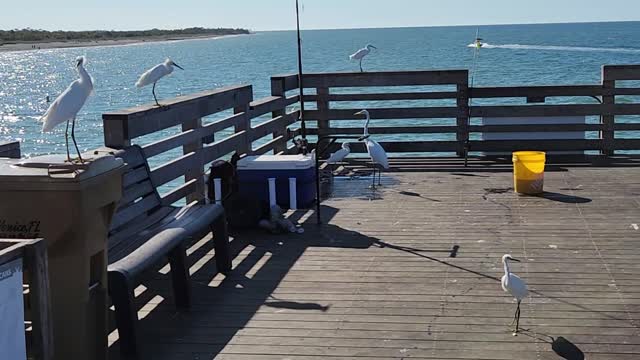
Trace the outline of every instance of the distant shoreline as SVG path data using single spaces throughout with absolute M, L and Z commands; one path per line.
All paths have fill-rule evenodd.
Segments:
M 215 39 L 247 35 L 249 34 L 209 35 L 173 35 L 151 36 L 133 38 L 106 40 L 85 40 L 53 41 L 47 42 L 43 41 L 6 43 L 0 46 L 0 52 L 29 51 L 33 51 L 49 49 L 68 48 L 98 47 L 101 46 L 118 46 L 138 44 L 175 41 Z

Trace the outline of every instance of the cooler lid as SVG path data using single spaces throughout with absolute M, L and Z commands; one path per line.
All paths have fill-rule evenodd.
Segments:
M 237 166 L 237 170 L 281 170 L 302 169 L 306 169 L 314 167 L 314 158 L 311 154 L 307 155 L 297 154 L 299 155 L 270 155 L 248 156 L 238 161 Z

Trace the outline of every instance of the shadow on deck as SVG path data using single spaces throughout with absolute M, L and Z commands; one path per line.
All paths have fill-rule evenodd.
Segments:
M 165 267 L 155 278 L 143 284 L 145 289 L 139 294 L 141 342 L 146 359 L 255 359 L 310 358 L 526 359 L 599 359 L 636 359 L 640 354 L 640 284 L 638 212 L 640 205 L 640 167 L 598 168 L 568 167 L 546 175 L 544 196 L 529 197 L 512 194 L 510 172 L 450 171 L 395 173 L 383 177 L 383 188 L 371 191 L 367 177 L 336 181 L 331 198 L 324 202 L 322 212 L 324 225 L 317 227 L 313 211 L 291 214 L 305 226 L 304 235 L 275 236 L 256 231 L 237 234 L 232 241 L 235 256 L 233 273 L 227 277 L 215 273 L 211 244 L 205 240 L 193 245 L 189 258 L 194 283 L 193 306 L 190 312 L 175 312 Z M 507 252 L 526 261 L 512 270 L 528 282 L 532 294 L 523 304 L 521 325 L 527 330 L 520 336 L 513 337 L 508 328 L 515 309 L 513 300 L 501 290 L 499 281 L 502 274 L 500 257 Z M 118 359 L 117 340 L 110 350 L 111 359 Z

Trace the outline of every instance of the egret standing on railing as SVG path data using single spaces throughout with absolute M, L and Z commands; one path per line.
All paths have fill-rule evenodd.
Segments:
M 65 142 L 68 162 L 72 162 L 69 151 L 69 144 L 68 140 L 69 134 L 69 121 L 72 121 L 71 137 L 78 155 L 78 159 L 83 162 L 75 137 L 75 123 L 77 115 L 93 91 L 93 81 L 91 77 L 84 68 L 86 61 L 86 57 L 79 57 L 76 61 L 76 67 L 79 74 L 80 78 L 72 82 L 68 88 L 50 105 L 47 111 L 40 120 L 43 124 L 42 132 L 50 132 L 54 127 L 66 121 Z
M 360 49 L 355 53 L 351 55 L 350 54 L 350 59 L 353 60 L 359 60 L 360 71 L 363 72 L 362 63 L 364 57 L 368 55 L 371 51 L 371 49 L 376 49 L 378 48 L 370 44 L 367 44 L 364 48 Z
M 156 83 L 162 78 L 170 74 L 174 71 L 174 67 L 184 70 L 183 68 L 178 65 L 170 59 L 166 59 L 163 63 L 157 65 L 142 74 L 136 83 L 135 86 L 139 88 L 146 86 L 153 83 L 152 93 L 157 106 L 161 106 L 158 101 L 155 92 Z
M 331 155 L 327 161 L 328 164 L 334 164 L 340 162 L 342 162 L 350 153 L 350 144 L 346 142 L 342 144 L 342 148 L 334 153 L 331 154 Z
M 377 166 L 379 166 L 386 170 L 389 168 L 388 158 L 386 153 L 382 146 L 377 142 L 369 138 L 370 136 L 368 129 L 369 124 L 370 120 L 370 114 L 366 109 L 361 111 L 354 114 L 355 115 L 363 115 L 367 118 L 364 127 L 363 136 L 358 140 L 364 141 L 369 155 L 372 161 L 373 181 L 372 188 L 375 188 L 375 175 Z M 381 171 L 379 168 L 379 178 L 378 185 L 381 185 Z
M 511 294 L 517 301 L 517 306 L 513 321 L 516 325 L 515 331 L 513 335 L 517 337 L 519 326 L 521 300 L 528 296 L 528 291 L 527 284 L 518 276 L 510 272 L 509 261 L 521 262 L 507 254 L 502 257 L 502 261 L 505 275 L 502 276 L 501 282 L 503 290 Z

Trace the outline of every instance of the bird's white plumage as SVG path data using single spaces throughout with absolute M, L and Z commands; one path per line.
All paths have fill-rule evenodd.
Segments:
M 327 163 L 332 164 L 334 164 L 343 161 L 350 153 L 350 144 L 346 142 L 342 144 L 342 148 L 334 153 L 333 152 L 327 161 Z
M 350 55 L 350 59 L 353 60 L 360 60 L 370 53 L 372 48 L 376 48 L 369 44 L 364 47 L 365 48 L 360 49 L 356 52 L 354 54 Z
M 82 57 L 77 59 L 78 64 L 77 68 L 80 78 L 72 82 L 66 90 L 52 102 L 47 111 L 41 119 L 43 123 L 42 131 L 45 132 L 51 131 L 54 127 L 64 122 L 73 120 L 85 103 L 87 99 L 93 91 L 93 80 L 83 67 L 86 62 L 86 58 Z
M 381 166 L 385 169 L 389 168 L 388 158 L 386 153 L 382 146 L 377 142 L 368 138 L 370 136 L 368 129 L 370 121 L 370 114 L 367 110 L 363 110 L 356 114 L 363 114 L 366 118 L 363 133 L 364 140 L 368 153 L 372 160 L 372 162 Z
M 513 258 L 508 254 L 503 256 L 502 260 L 505 274 L 503 276 L 501 280 L 502 287 L 504 291 L 510 293 L 516 300 L 520 301 L 528 296 L 529 293 L 527 285 L 521 278 L 511 272 L 509 266 L 509 260 Z
M 364 139 L 368 153 L 372 160 L 372 162 L 379 165 L 385 169 L 389 169 L 388 157 L 385 151 L 381 145 L 377 142 L 369 139 Z
M 135 85 L 138 88 L 146 86 L 155 83 L 162 78 L 170 74 L 174 71 L 174 63 L 169 58 L 162 63 L 157 65 L 143 73 L 138 80 Z

